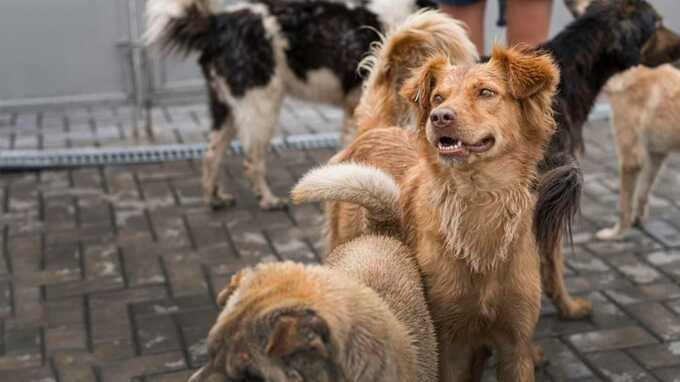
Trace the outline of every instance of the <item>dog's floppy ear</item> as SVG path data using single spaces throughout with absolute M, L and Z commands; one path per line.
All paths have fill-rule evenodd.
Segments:
M 432 92 L 436 86 L 439 77 L 449 65 L 449 58 L 443 55 L 438 55 L 432 57 L 423 65 L 415 69 L 410 77 L 405 82 L 400 92 L 401 96 L 408 100 L 411 104 L 424 110 L 430 109 L 430 97 Z
M 250 271 L 250 269 L 244 269 L 233 275 L 228 285 L 218 294 L 217 299 L 217 303 L 219 307 L 224 307 L 226 303 L 229 298 L 238 288 L 240 284 L 245 277 Z
M 329 354 L 329 346 L 330 330 L 327 322 L 315 312 L 310 310 L 296 312 L 287 312 L 275 317 L 267 345 L 266 350 L 268 355 L 281 358 L 298 352 L 309 351 L 326 358 Z
M 680 36 L 669 29 L 662 25 L 656 31 L 652 37 L 647 41 L 643 47 L 641 55 L 641 63 L 646 66 L 655 67 L 665 63 L 673 62 L 680 59 Z
M 534 52 L 522 47 L 508 49 L 499 47 L 494 47 L 491 59 L 491 63 L 498 66 L 501 71 L 505 73 L 511 95 L 515 98 L 520 99 L 525 99 L 531 97 L 544 90 L 549 90 L 554 91 L 559 83 L 559 71 L 552 58 L 549 54 Z

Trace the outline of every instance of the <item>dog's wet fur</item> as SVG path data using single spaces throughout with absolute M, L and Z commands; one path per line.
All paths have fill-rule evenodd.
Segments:
M 415 132 L 399 128 L 369 128 L 332 160 L 332 164 L 303 179 L 293 191 L 293 200 L 342 200 L 346 203 L 330 202 L 327 208 L 331 248 L 360 236 L 376 217 L 375 200 L 390 201 L 398 197 L 398 235 L 414 251 L 424 278 L 430 308 L 439 340 L 440 357 L 440 381 L 476 380 L 483 367 L 488 347 L 494 348 L 499 354 L 498 375 L 502 380 L 534 381 L 534 365 L 541 357 L 531 341 L 540 310 L 541 287 L 540 262 L 533 226 L 536 199 L 533 190 L 538 164 L 555 127 L 551 105 L 559 78 L 558 70 L 549 56 L 521 50 L 496 48 L 489 63 L 474 65 L 452 65 L 447 57 L 435 54 L 405 82 L 401 95 L 413 105 L 416 123 Z M 338 181 L 337 163 L 358 168 L 354 173 L 347 172 L 348 182 Z M 382 184 L 366 168 L 392 175 L 395 181 Z M 335 190 L 325 186 L 329 181 L 336 185 Z M 337 191 L 342 187 L 349 188 L 344 195 Z
M 265 381 L 270 382 L 357 382 L 370 381 L 383 382 L 406 381 L 436 382 L 438 355 L 433 325 L 427 307 L 419 271 L 412 253 L 397 240 L 381 236 L 367 235 L 338 248 L 326 260 L 326 266 L 291 263 L 267 263 L 243 270 L 232 278 L 231 284 L 220 293 L 218 300 L 223 309 L 208 336 L 209 363 L 192 377 L 191 382 L 207 381 L 215 373 L 233 382 Z

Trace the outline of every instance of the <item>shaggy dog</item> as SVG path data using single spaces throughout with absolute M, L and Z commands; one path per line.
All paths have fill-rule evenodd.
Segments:
M 225 375 L 228 381 L 308 382 L 388 382 L 403 381 L 436 382 L 438 355 L 433 325 L 427 307 L 419 271 L 411 252 L 397 240 L 373 235 L 367 235 L 338 248 L 327 258 L 325 266 L 296 264 L 292 262 L 261 264 L 252 269 L 246 269 L 234 276 L 229 286 L 219 294 L 218 303 L 224 307 L 208 336 L 209 364 L 195 374 L 189 382 L 206 381 L 214 372 Z
M 571 296 L 566 288 L 563 277 L 563 267 L 562 241 L 559 227 L 571 228 L 571 219 L 578 209 L 582 179 L 576 157 L 584 151 L 582 129 L 597 97 L 608 79 L 614 75 L 638 64 L 655 64 L 671 58 L 680 38 L 662 25 L 661 18 L 651 5 L 643 0 L 607 0 L 585 1 L 572 1 L 574 13 L 588 9 L 550 41 L 537 49 L 551 54 L 560 68 L 562 80 L 553 104 L 557 126 L 557 130 L 548 147 L 545 160 L 540 166 L 540 179 L 538 191 L 544 201 L 538 207 L 536 213 L 536 231 L 542 250 L 544 290 L 557 307 L 562 317 L 575 319 L 589 314 L 593 308 L 589 302 Z
M 383 227 L 397 234 L 414 252 L 424 278 L 428 301 L 438 338 L 440 352 L 440 381 L 467 381 L 480 375 L 488 346 L 496 349 L 499 357 L 498 378 L 502 381 L 534 381 L 534 364 L 538 356 L 531 339 L 539 316 L 541 293 L 540 259 L 533 227 L 536 198 L 533 190 L 538 163 L 555 128 L 551 104 L 559 79 L 558 70 L 549 56 L 517 50 L 496 48 L 488 64 L 452 65 L 446 56 L 434 55 L 405 82 L 401 94 L 412 106 L 416 115 L 416 128 L 414 132 L 399 128 L 372 128 L 357 137 L 355 141 L 332 160 L 337 163 L 357 163 L 369 165 L 375 168 L 354 164 L 331 165 L 315 170 L 301 180 L 292 193 L 293 201 L 335 200 L 328 207 L 331 246 L 338 246 L 376 227 Z M 382 177 L 374 174 L 385 171 Z
M 620 167 L 620 202 L 619 221 L 614 227 L 601 230 L 596 234 L 599 239 L 610 239 L 617 238 L 635 225 L 639 225 L 646 216 L 648 196 L 654 182 L 665 160 L 672 151 L 680 151 L 680 71 L 672 66 L 667 64 L 654 69 L 641 66 L 636 67 L 616 76 L 610 80 L 605 88 L 613 109 L 611 124 L 617 144 Z
M 234 204 L 234 196 L 221 191 L 219 184 L 219 165 L 232 139 L 237 134 L 246 154 L 245 169 L 264 210 L 286 206 L 286 201 L 273 194 L 266 180 L 266 159 L 270 141 L 275 129 L 284 96 L 289 95 L 308 100 L 336 105 L 345 108 L 343 134 L 347 140 L 353 133 L 352 115 L 360 97 L 362 79 L 357 67 L 374 43 L 380 40 L 379 32 L 401 21 L 418 9 L 433 4 L 422 0 L 350 0 L 346 1 L 312 0 L 287 1 L 275 0 L 242 1 L 226 6 L 220 6 L 221 0 L 150 0 L 147 4 L 147 41 L 160 43 L 170 50 L 199 53 L 199 62 L 206 80 L 212 119 L 212 130 L 208 150 L 203 165 L 203 185 L 205 197 L 211 207 L 218 208 Z M 460 43 L 450 54 L 457 59 L 470 61 L 476 58 L 476 50 L 466 37 L 464 29 L 456 23 L 448 29 L 449 38 Z

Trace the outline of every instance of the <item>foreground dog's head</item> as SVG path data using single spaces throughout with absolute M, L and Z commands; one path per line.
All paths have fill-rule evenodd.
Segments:
M 402 95 L 412 102 L 418 116 L 418 132 L 425 139 L 430 153 L 436 153 L 439 163 L 457 168 L 473 166 L 478 163 L 505 157 L 538 160 L 542 158 L 543 148 L 554 132 L 555 123 L 552 117 L 551 101 L 559 81 L 559 72 L 549 55 L 534 53 L 518 49 L 495 48 L 490 61 L 484 64 L 461 66 L 453 66 L 445 56 L 434 56 L 425 65 L 417 69 L 402 89 Z
M 611 23 L 610 29 L 614 32 L 615 37 L 611 44 L 611 52 L 617 56 L 626 58 L 627 67 L 641 63 L 647 66 L 654 66 L 680 59 L 680 36 L 663 26 L 662 18 L 654 8 L 645 0 L 566 0 L 566 4 L 575 17 L 581 17 L 594 20 L 605 19 Z
M 218 301 L 224 308 L 208 336 L 209 363 L 191 378 L 190 382 L 207 381 L 212 374 L 220 374 L 226 377 L 226 381 L 278 381 L 282 382 L 305 381 L 338 381 L 342 379 L 333 361 L 333 348 L 329 324 L 310 304 L 315 300 L 313 296 L 315 287 L 306 277 L 304 265 L 290 263 L 277 264 L 263 264 L 254 269 L 247 269 L 234 276 L 229 286 L 219 294 Z

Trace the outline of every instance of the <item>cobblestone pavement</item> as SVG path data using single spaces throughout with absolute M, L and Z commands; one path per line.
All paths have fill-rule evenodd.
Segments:
M 132 110 L 128 107 L 105 107 L 6 113 L 0 113 L 0 150 L 22 150 L 94 147 L 113 147 L 155 144 L 194 143 L 207 142 L 209 121 L 208 110 L 205 105 L 190 104 L 172 107 L 154 108 L 150 114 L 153 128 L 147 130 L 142 125 L 136 131 L 131 126 L 131 116 Z M 341 110 L 325 106 L 310 107 L 306 104 L 295 100 L 287 100 L 284 104 L 279 123 L 280 127 L 280 135 L 286 136 L 300 134 L 337 132 L 342 114 Z
M 238 196 L 238 206 L 223 212 L 210 212 L 201 204 L 198 162 L 179 162 L 148 165 L 5 173 L 0 178 L 0 381 L 71 382 L 100 381 L 185 382 L 190 372 L 206 360 L 204 337 L 216 316 L 215 295 L 238 268 L 261 261 L 287 259 L 316 263 L 322 254 L 319 226 L 322 220 L 320 206 L 308 205 L 277 212 L 261 212 L 242 175 L 241 157 L 231 156 L 224 165 L 224 185 Z M 583 163 L 586 181 L 582 216 L 576 230 L 574 250 L 567 252 L 569 289 L 596 302 L 592 319 L 571 322 L 558 319 L 552 306 L 546 301 L 536 337 L 546 350 L 549 364 L 539 371 L 538 381 L 680 381 L 680 158 L 676 158 L 664 171 L 653 193 L 651 217 L 645 228 L 618 242 L 600 242 L 592 237 L 596 229 L 613 223 L 616 209 L 618 180 L 614 147 L 605 121 L 593 123 L 586 130 L 588 152 Z M 20 115 L 0 114 L 0 149 L 130 144 L 129 129 L 125 129 L 125 109 Z M 160 122 L 151 141 L 204 141 L 205 107 L 187 106 L 153 112 Z M 334 154 L 331 150 L 273 152 L 270 159 L 270 180 L 278 194 L 285 194 L 300 174 Z M 311 108 L 289 103 L 283 116 L 284 134 L 313 131 L 317 126 L 332 131 L 338 128 L 340 113 L 332 109 Z

